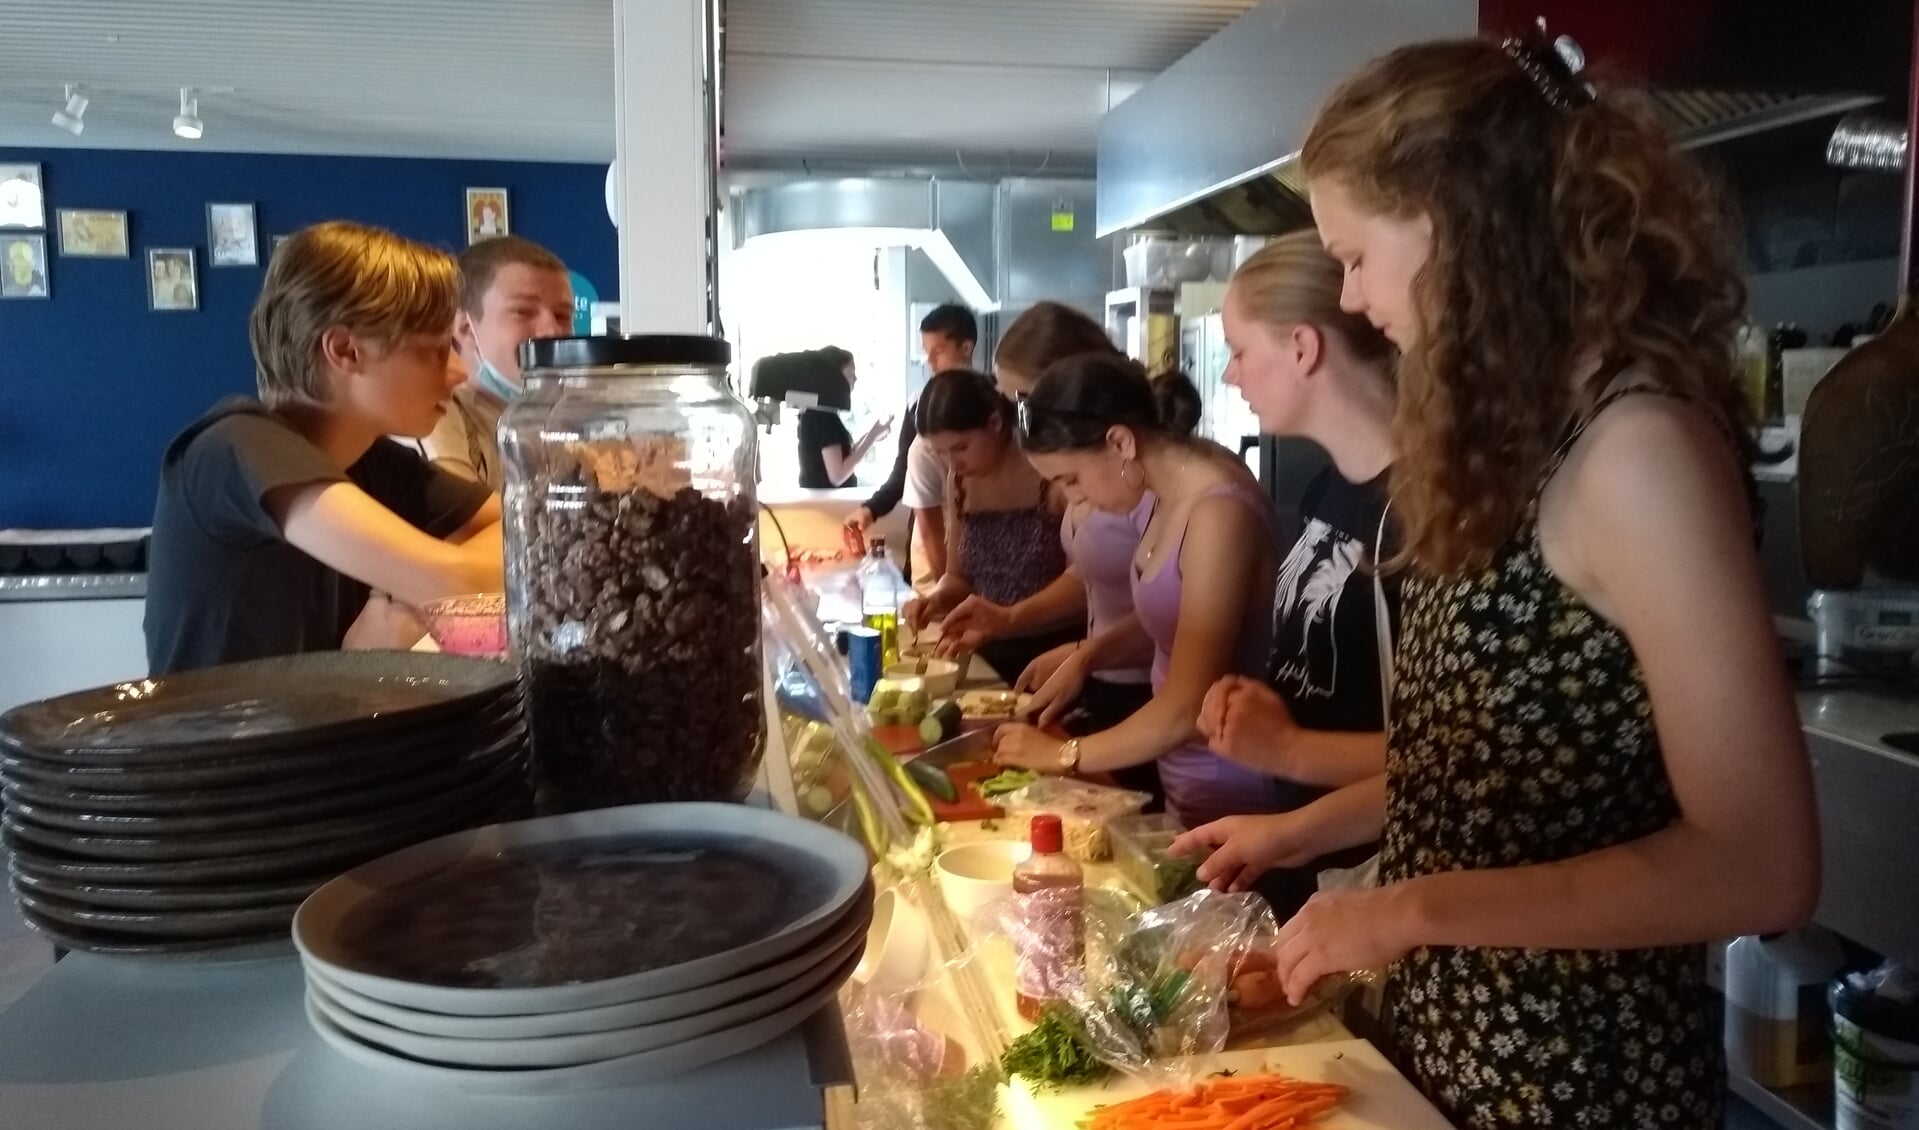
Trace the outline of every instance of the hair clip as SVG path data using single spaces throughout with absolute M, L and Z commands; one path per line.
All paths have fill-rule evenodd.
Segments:
M 1503 41 L 1502 48 L 1551 105 L 1563 111 L 1574 111 L 1591 103 L 1597 95 L 1591 83 L 1579 78 L 1587 63 L 1583 50 L 1569 35 L 1549 40 L 1545 18 L 1537 19 L 1535 35 L 1510 37 Z

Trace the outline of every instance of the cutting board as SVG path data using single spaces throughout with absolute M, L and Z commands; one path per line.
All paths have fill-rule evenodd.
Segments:
M 1344 1084 L 1351 1092 L 1338 1108 L 1313 1124 L 1314 1130 L 1451 1130 L 1451 1126 L 1369 1042 L 1357 1039 L 1227 1052 L 1205 1057 L 1201 1075 L 1229 1069 L 1243 1076 L 1269 1071 L 1304 1080 Z M 1007 1090 L 1007 1127 L 1011 1130 L 1070 1130 L 1096 1106 L 1107 1105 L 1149 1093 L 1153 1086 L 1118 1074 L 1104 1084 L 1072 1088 L 1036 1096 L 1017 1078 Z
M 954 783 L 957 800 L 949 804 L 936 797 L 928 797 L 936 818 L 942 822 L 954 822 L 996 819 L 1004 815 L 1003 810 L 980 796 L 977 790 L 977 782 L 1002 772 L 1002 767 L 989 762 L 961 762 L 944 766 L 944 770 Z
M 909 759 L 923 757 L 944 771 L 954 783 L 956 799 L 949 803 L 928 794 L 936 819 L 944 823 L 995 819 L 1003 815 L 1002 809 L 984 799 L 977 792 L 977 782 L 998 773 L 1001 769 L 991 762 L 991 728 L 969 726 L 961 736 L 927 750 L 916 743 L 911 750 L 888 744 L 895 753 Z

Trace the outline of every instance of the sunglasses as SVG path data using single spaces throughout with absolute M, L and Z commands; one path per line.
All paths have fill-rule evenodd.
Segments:
M 1100 422 L 1101 418 L 1098 414 L 1062 408 L 1037 408 L 1026 394 L 1021 394 L 1015 405 L 1015 426 L 1018 437 L 1023 440 L 1031 438 L 1036 428 L 1046 420 L 1071 420 Z

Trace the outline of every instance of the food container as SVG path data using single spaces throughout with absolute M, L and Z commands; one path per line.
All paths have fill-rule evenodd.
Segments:
M 1141 237 L 1122 252 L 1128 287 L 1170 288 L 1182 283 L 1203 281 L 1213 274 L 1213 246 L 1210 242 L 1186 240 L 1161 236 Z
M 1163 813 L 1119 817 L 1109 822 L 1108 829 L 1115 865 L 1132 890 L 1150 905 L 1161 905 L 1184 897 L 1202 887 L 1197 874 L 1200 857 L 1175 856 L 1168 850 L 1184 829 L 1174 817 Z
M 763 737 L 757 532 L 755 429 L 751 413 L 726 384 L 729 345 L 712 337 L 652 335 L 539 339 L 520 350 L 527 391 L 507 410 L 500 427 L 504 460 L 509 628 L 527 693 L 537 805 L 547 813 L 647 802 L 733 800 L 745 796 L 757 771 Z
M 506 597 L 502 592 L 451 597 L 432 601 L 419 608 L 421 620 L 427 632 L 442 652 L 484 658 L 502 658 L 507 654 Z
M 875 684 L 868 700 L 867 716 L 874 725 L 917 726 L 933 706 L 934 697 L 917 675 L 896 676 L 889 674 Z
M 925 979 L 930 962 L 930 940 L 924 912 L 894 888 L 883 888 L 876 893 L 864 952 L 852 976 L 854 981 L 893 996 L 907 994 L 919 988 Z
M 1127 285 L 1131 287 L 1165 287 L 1175 284 L 1176 265 L 1183 259 L 1183 248 L 1176 241 L 1148 238 L 1135 243 L 1122 251 Z
M 951 697 L 956 691 L 960 676 L 960 665 L 952 660 L 932 658 L 906 659 L 887 668 L 885 673 L 887 681 L 908 682 L 917 680 L 928 695 L 936 699 Z
M 1232 270 L 1235 272 L 1257 253 L 1264 248 L 1268 241 L 1268 237 L 1261 235 L 1239 235 L 1232 238 Z
M 1025 827 L 1034 815 L 1049 813 L 1061 816 L 1066 852 L 1072 858 L 1083 863 L 1106 862 L 1113 854 L 1107 825 L 1115 819 L 1139 814 L 1152 799 L 1149 794 L 1093 784 L 1067 778 L 1045 777 L 999 800 L 1009 819 Z
M 962 923 L 970 923 L 987 907 L 1011 895 L 1014 869 L 1031 854 L 1030 844 L 1024 841 L 1005 840 L 979 842 L 948 848 L 935 858 L 935 873 L 941 893 L 948 908 Z

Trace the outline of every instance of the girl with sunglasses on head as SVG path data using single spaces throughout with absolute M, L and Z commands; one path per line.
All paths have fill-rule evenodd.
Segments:
M 1390 965 L 1384 1002 L 1390 1046 L 1419 1087 L 1459 1126 L 1717 1127 L 1724 1095 L 1718 1001 L 1706 981 L 1706 941 L 1790 929 L 1810 916 L 1820 885 L 1818 828 L 1804 744 L 1756 563 L 1747 471 L 1752 447 L 1732 364 L 1742 296 L 1724 206 L 1700 168 L 1674 147 L 1645 98 L 1584 78 L 1576 48 L 1539 37 L 1407 46 L 1367 65 L 1335 91 L 1303 142 L 1303 165 L 1320 233 L 1346 272 L 1343 306 L 1368 318 L 1400 348 L 1392 495 L 1407 573 L 1387 757 L 1388 781 L 1379 888 L 1317 895 L 1280 932 L 1279 977 L 1294 1000 L 1326 973 Z
M 978 594 L 966 598 L 944 619 L 941 653 L 971 651 L 985 642 L 1042 628 L 1083 623 L 1089 639 L 1132 620 L 1131 564 L 1155 501 L 1148 491 L 1130 512 L 1116 514 L 1081 502 L 1068 507 L 1057 532 L 1068 563 L 1066 571 L 1045 589 L 1013 604 L 997 604 Z M 1023 311 L 1001 334 L 994 356 L 994 375 L 1001 393 L 1016 399 L 1029 395 L 1042 372 L 1055 362 L 1080 353 L 1123 357 L 1099 322 L 1069 305 L 1045 300 Z M 1106 648 L 1100 667 L 1085 670 L 1082 692 L 1071 702 L 1056 702 L 1042 723 L 1059 725 L 1076 737 L 1112 728 L 1150 700 L 1151 644 L 1138 632 L 1132 649 Z M 1083 662 L 1078 639 L 1041 654 L 1015 680 L 1018 691 L 1038 690 L 1065 664 Z M 1121 786 L 1159 796 L 1157 769 L 1149 763 L 1114 773 Z
M 1021 447 L 1034 468 L 1068 497 L 1116 514 L 1129 514 L 1149 491 L 1156 501 L 1129 569 L 1136 625 L 1119 626 L 1084 644 L 1087 661 L 1062 668 L 1039 697 L 1074 696 L 1078 676 L 1099 666 L 1102 648 L 1130 643 L 1141 632 L 1152 642 L 1152 700 L 1113 729 L 1061 742 L 1029 724 L 1003 725 L 996 736 L 995 760 L 1044 772 L 1108 772 L 1157 760 L 1168 811 L 1190 826 L 1235 813 L 1271 811 L 1283 805 L 1286 789 L 1272 777 L 1227 762 L 1200 744 L 1194 725 L 1207 689 L 1224 674 L 1256 674 L 1266 667 L 1271 623 L 1264 613 L 1278 563 L 1276 521 L 1268 499 L 1242 462 L 1222 447 L 1190 437 L 1198 398 L 1189 381 L 1176 375 L 1150 380 L 1134 361 L 1108 354 L 1084 354 L 1052 364 L 1019 407 Z

